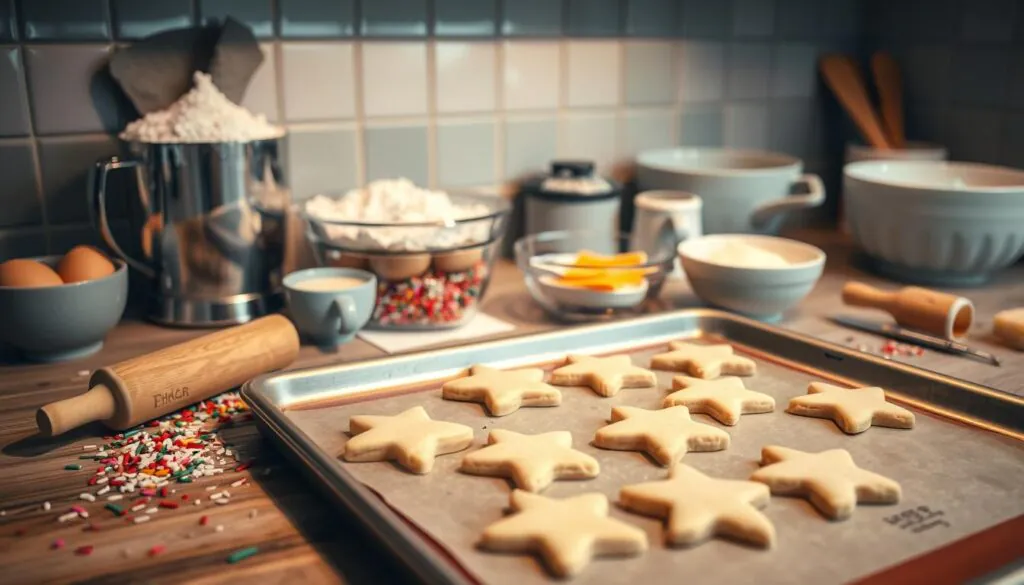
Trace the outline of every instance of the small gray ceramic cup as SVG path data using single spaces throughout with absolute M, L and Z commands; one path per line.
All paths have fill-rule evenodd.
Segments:
M 375 305 L 377 284 L 375 275 L 361 269 L 324 267 L 296 271 L 286 276 L 283 281 L 287 305 L 291 318 L 302 334 L 319 345 L 336 345 L 352 339 L 358 331 L 367 324 Z M 305 290 L 296 287 L 306 281 L 340 277 L 359 279 L 362 284 L 333 290 Z

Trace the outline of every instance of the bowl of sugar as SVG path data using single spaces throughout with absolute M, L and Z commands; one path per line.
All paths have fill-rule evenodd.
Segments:
M 708 303 L 761 321 L 774 322 L 781 319 L 785 311 L 795 306 L 810 293 L 823 272 L 826 254 L 817 247 L 790 239 L 768 236 L 733 234 L 715 234 L 683 241 L 677 249 L 683 269 L 696 295 Z

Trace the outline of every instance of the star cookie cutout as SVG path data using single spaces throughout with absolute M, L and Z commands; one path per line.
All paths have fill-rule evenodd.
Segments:
M 409 471 L 420 474 L 429 473 L 433 467 L 435 456 L 460 451 L 469 447 L 473 440 L 472 428 L 461 424 L 432 420 L 423 407 L 417 406 L 394 416 L 356 415 L 350 418 L 349 429 L 352 436 L 345 445 L 344 460 L 351 462 L 364 462 L 394 460 Z
M 751 359 L 734 355 L 732 346 L 726 344 L 710 345 L 699 345 L 682 342 L 669 342 L 670 351 L 652 356 L 651 368 L 687 373 L 698 378 L 713 379 L 723 375 L 750 376 L 756 372 L 756 363 Z
M 901 499 L 901 488 L 897 482 L 881 475 L 857 467 L 848 451 L 841 449 L 828 450 L 817 453 L 810 453 L 777 446 L 767 446 L 762 449 L 762 468 L 753 473 L 750 479 L 767 485 L 774 495 L 806 497 L 825 516 L 834 520 L 843 520 L 850 517 L 858 503 L 895 504 Z
M 710 477 L 685 464 L 676 464 L 671 470 L 669 479 L 625 486 L 620 491 L 619 502 L 626 510 L 667 520 L 665 538 L 667 545 L 692 546 L 715 536 L 722 536 L 769 549 L 775 541 L 775 530 L 768 518 L 757 509 L 767 506 L 771 492 L 766 485 L 752 481 L 719 479 Z
M 602 357 L 571 355 L 567 357 L 568 364 L 553 371 L 550 380 L 551 384 L 562 386 L 587 386 L 600 396 L 608 397 L 616 395 L 623 388 L 655 387 L 657 380 L 655 374 L 649 370 L 633 365 L 629 356 L 625 355 Z
M 609 506 L 606 496 L 598 493 L 590 493 L 563 499 L 555 499 L 514 489 L 510 497 L 513 514 L 486 527 L 479 544 L 481 548 L 495 552 L 538 553 L 551 574 L 560 578 L 571 577 L 581 572 L 594 556 L 634 556 L 648 549 L 646 534 L 643 530 L 608 516 Z
M 851 389 L 813 381 L 808 388 L 808 394 L 792 398 L 786 411 L 796 415 L 832 419 L 845 433 L 854 434 L 864 432 L 873 425 L 904 429 L 914 428 L 915 415 L 907 409 L 886 401 L 884 389 L 877 387 L 870 387 Z
M 676 391 L 665 397 L 663 407 L 686 406 L 693 414 L 706 414 L 723 424 L 731 426 L 738 424 L 740 415 L 772 412 L 775 407 L 774 398 L 766 394 L 747 389 L 739 377 L 725 377 L 714 380 L 705 380 L 676 375 L 673 379 L 673 387 Z
M 718 428 L 692 420 L 688 409 L 682 405 L 659 410 L 649 410 L 633 407 L 612 407 L 610 424 L 598 430 L 593 441 L 593 445 L 606 449 L 644 451 L 664 467 L 679 461 L 687 452 L 719 451 L 728 448 L 730 441 L 729 434 Z
M 572 437 L 569 431 L 557 431 L 533 435 L 528 435 L 500 429 L 489 432 L 488 446 L 466 455 L 462 460 L 461 471 L 475 475 L 507 477 L 518 487 L 531 492 L 539 492 L 557 479 L 588 479 L 597 476 L 600 470 L 598 460 L 572 448 Z
M 537 368 L 505 371 L 478 365 L 472 368 L 470 376 L 448 381 L 442 387 L 442 397 L 448 400 L 482 402 L 492 416 L 504 416 L 517 411 L 520 407 L 549 406 L 557 406 L 561 404 L 561 391 L 543 382 L 544 371 Z

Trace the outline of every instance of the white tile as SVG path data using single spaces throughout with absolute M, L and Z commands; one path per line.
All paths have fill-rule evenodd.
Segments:
M 590 106 L 611 106 L 619 103 L 620 91 L 620 63 L 621 59 L 620 42 L 613 40 L 599 41 L 567 41 L 567 105 L 571 107 Z
M 396 116 L 424 114 L 427 112 L 427 45 L 422 42 L 364 42 L 362 46 L 362 65 L 364 110 L 367 117 Z
M 440 187 L 492 186 L 495 180 L 494 161 L 495 124 L 492 120 L 469 123 L 442 123 L 437 126 L 437 180 Z
M 674 146 L 673 134 L 674 114 L 670 109 L 665 111 L 637 112 L 628 112 L 625 116 L 624 124 L 623 155 L 633 158 L 637 154 L 645 150 L 660 148 L 666 148 Z
M 559 105 L 559 84 L 561 73 L 560 45 L 556 42 L 523 42 L 511 41 L 505 42 L 503 47 L 504 109 L 511 110 L 553 109 Z
M 264 60 L 253 76 L 247 89 L 241 105 L 253 112 L 259 114 L 264 114 L 272 123 L 277 121 L 278 100 L 276 88 L 276 52 L 273 43 L 261 43 L 260 47 L 264 56 Z
M 669 104 L 675 102 L 676 92 L 674 53 L 674 44 L 669 41 L 629 41 L 625 43 L 625 93 L 626 103 L 630 105 L 653 104 Z
M 355 132 L 349 129 L 315 131 L 293 130 L 288 135 L 288 149 L 289 179 L 294 200 L 302 200 L 320 193 L 339 194 L 357 186 L 357 165 Z
M 721 100 L 724 92 L 725 44 L 717 42 L 695 41 L 682 41 L 677 46 L 678 52 L 676 62 L 678 69 L 677 81 L 679 85 L 680 96 L 685 102 Z
M 559 157 L 590 160 L 595 163 L 600 174 L 609 174 L 617 161 L 618 153 L 616 130 L 616 116 L 611 114 L 570 114 L 561 119 L 563 143 L 559 149 Z
M 748 103 L 726 105 L 724 113 L 724 145 L 733 148 L 744 148 L 767 149 L 769 146 L 768 105 Z
M 487 42 L 436 42 L 435 49 L 437 108 L 438 112 L 447 113 L 493 111 L 495 107 L 495 44 Z
M 355 117 L 354 92 L 355 83 L 353 49 L 352 43 L 282 43 L 282 65 L 284 109 L 286 121 L 326 120 Z
M 771 93 L 772 97 L 799 98 L 810 97 L 814 95 L 817 84 L 817 51 L 814 45 L 806 43 L 782 43 L 775 46 L 774 51 L 771 77 L 772 81 Z

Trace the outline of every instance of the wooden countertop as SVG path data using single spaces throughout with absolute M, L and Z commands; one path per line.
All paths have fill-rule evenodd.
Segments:
M 77 463 L 85 444 L 102 443 L 107 430 L 94 424 L 53 440 L 35 438 L 34 412 L 40 405 L 83 392 L 90 370 L 197 336 L 203 331 L 165 328 L 128 320 L 110 334 L 101 353 L 79 361 L 54 365 L 27 365 L 16 362 L 11 354 L 0 352 L 0 506 L 0 565 L 5 583 L 68 582 L 72 581 L 169 583 L 188 580 L 204 583 L 235 582 L 253 578 L 259 582 L 366 583 L 403 582 L 403 575 L 339 513 L 329 506 L 276 451 L 263 441 L 252 423 L 236 424 L 220 433 L 247 460 L 256 460 L 250 469 L 175 486 L 179 493 L 208 500 L 205 488 L 248 477 L 248 487 L 236 488 L 228 506 L 188 506 L 154 515 L 150 523 L 133 525 L 100 513 L 93 516 L 102 530 L 93 533 L 55 521 L 58 512 L 79 501 L 87 475 L 63 471 L 66 463 Z M 1017 264 L 984 288 L 959 291 L 974 301 L 978 312 L 970 344 L 994 352 L 1004 361 L 1002 368 L 930 352 L 907 362 L 1024 396 L 1024 354 L 995 345 L 988 332 L 993 314 L 1001 309 L 1024 305 L 1024 265 Z M 826 273 L 810 297 L 784 319 L 783 326 L 844 344 L 880 347 L 880 338 L 836 328 L 822 317 L 839 312 L 882 318 L 882 314 L 842 308 L 838 291 L 849 277 L 893 287 L 851 265 L 851 248 L 840 235 L 807 231 L 794 236 L 820 245 L 829 255 Z M 486 313 L 518 324 L 514 336 L 556 327 L 531 300 L 511 262 L 500 263 L 484 304 Z M 293 368 L 369 359 L 386 354 L 359 339 L 328 353 L 306 345 Z M 700 306 L 684 281 L 668 285 L 656 310 Z M 224 564 L 229 553 L 254 544 L 260 548 L 260 554 L 236 565 Z M 204 514 L 225 527 L 223 533 L 203 528 L 197 523 Z M 76 556 L 73 549 L 86 543 L 96 546 L 91 556 Z M 145 553 L 154 545 L 166 545 L 166 552 L 151 558 Z M 59 537 L 66 541 L 66 547 L 52 551 L 49 544 Z M 41 504 L 48 501 L 55 509 L 44 511 Z M 86 507 L 101 510 L 100 501 Z

